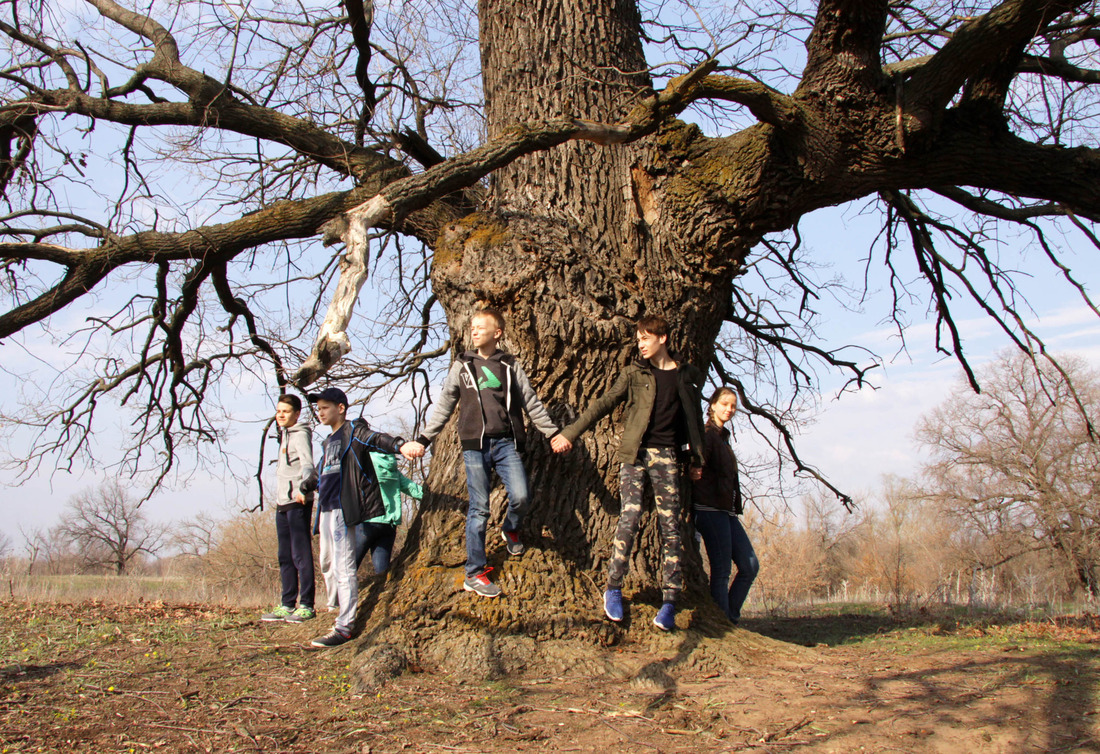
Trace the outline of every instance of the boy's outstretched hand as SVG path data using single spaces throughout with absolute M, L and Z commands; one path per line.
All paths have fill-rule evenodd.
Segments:
M 701 480 L 702 476 L 702 468 L 698 467 L 692 466 L 689 471 L 689 475 L 692 480 L 697 481 Z
M 558 434 L 551 438 L 550 442 L 553 452 L 558 453 L 563 453 L 569 451 L 572 447 L 572 443 L 560 434 Z
M 423 457 L 426 451 L 424 445 L 415 441 L 408 441 L 401 446 L 400 451 L 403 456 L 410 460 L 412 460 Z

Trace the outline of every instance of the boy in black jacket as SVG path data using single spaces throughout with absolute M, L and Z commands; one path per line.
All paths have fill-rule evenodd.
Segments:
M 409 458 L 414 457 L 414 443 L 405 443 L 403 439 L 372 431 L 363 419 L 346 420 L 348 400 L 343 390 L 331 387 L 307 397 L 314 403 L 321 423 L 331 428 L 332 432 L 323 442 L 321 459 L 318 464 L 317 501 L 321 550 L 330 554 L 336 576 L 339 610 L 332 632 L 312 640 L 311 645 L 317 647 L 335 647 L 347 642 L 351 637 L 357 610 L 358 582 L 356 571 L 356 551 L 358 523 L 383 514 L 385 510 L 370 452 L 394 454 L 401 452 Z
M 458 431 L 462 446 L 470 500 L 466 529 L 467 560 L 464 589 L 486 597 L 498 597 L 501 588 L 489 580 L 485 544 L 492 470 L 496 470 L 508 493 L 508 509 L 502 525 L 502 536 L 510 555 L 521 555 L 525 550 L 519 531 L 529 500 L 526 473 L 519 454 L 524 450 L 526 435 L 523 413 L 527 413 L 538 430 L 548 437 L 557 436 L 558 430 L 514 356 L 499 350 L 497 346 L 503 336 L 504 316 L 495 308 L 475 310 L 470 323 L 471 344 L 475 347 L 457 358 L 445 381 L 435 410 L 416 443 L 420 453 L 442 430 L 457 405 L 459 410 Z

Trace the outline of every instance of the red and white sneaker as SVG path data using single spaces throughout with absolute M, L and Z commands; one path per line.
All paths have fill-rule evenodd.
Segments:
M 464 590 L 474 592 L 482 596 L 492 598 L 499 597 L 502 593 L 500 588 L 489 580 L 488 573 L 494 569 L 491 567 L 486 567 L 480 574 L 466 577 L 464 581 Z
M 520 538 L 517 532 L 502 530 L 501 534 L 506 544 L 506 549 L 510 555 L 517 556 L 524 553 L 525 547 Z

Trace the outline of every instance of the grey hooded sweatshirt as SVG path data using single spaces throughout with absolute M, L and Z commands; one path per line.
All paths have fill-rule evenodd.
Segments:
M 279 431 L 280 441 L 276 478 L 276 504 L 278 509 L 284 509 L 296 504 L 295 497 L 298 493 L 304 494 L 308 504 L 314 496 L 311 490 L 316 487 L 317 474 L 312 455 L 312 433 L 310 427 L 303 422 L 287 429 Z

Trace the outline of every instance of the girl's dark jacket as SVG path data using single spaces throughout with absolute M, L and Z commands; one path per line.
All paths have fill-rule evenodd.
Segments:
M 591 405 L 571 424 L 560 433 L 571 442 L 625 400 L 626 408 L 623 415 L 622 440 L 615 459 L 620 463 L 635 464 L 653 410 L 656 394 L 656 381 L 652 374 L 649 362 L 640 358 L 625 367 L 611 388 Z M 703 375 L 697 368 L 681 360 L 677 354 L 670 353 L 671 358 L 678 364 L 677 388 L 686 424 L 688 444 L 686 450 L 692 467 L 703 467 L 703 424 L 701 411 Z
M 730 430 L 708 422 L 705 428 L 705 460 L 701 478 L 693 483 L 692 503 L 723 511 L 730 511 L 738 515 L 743 514 L 743 508 L 736 457 L 730 444 Z
M 371 430 L 368 423 L 362 418 L 347 421 L 348 428 L 342 427 L 338 431 L 343 437 L 339 447 L 341 483 L 340 501 L 345 525 L 350 527 L 372 518 L 383 516 L 386 511 L 373 464 L 370 457 L 371 452 L 397 454 L 405 441 L 401 438 Z M 315 490 L 318 482 L 315 476 L 308 492 Z M 316 534 L 320 509 L 318 505 L 314 529 Z M 326 463 L 323 455 L 317 468 L 324 468 Z

